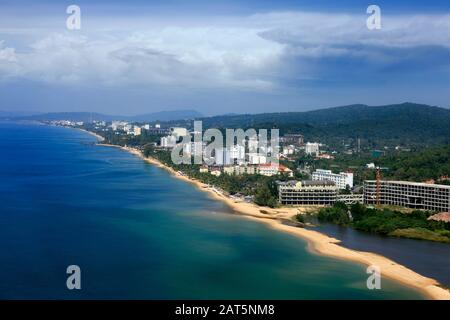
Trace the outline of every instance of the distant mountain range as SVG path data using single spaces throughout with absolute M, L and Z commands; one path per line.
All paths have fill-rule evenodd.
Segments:
M 31 115 L 29 114 L 23 114 L 23 115 L 12 112 L 4 112 L 0 111 L 0 118 L 6 119 L 5 118 L 17 120 L 28 120 L 45 121 L 60 120 L 81 121 L 88 122 L 92 120 L 103 121 L 122 120 L 136 122 L 150 122 L 159 121 L 163 122 L 177 120 L 187 120 L 202 117 L 202 114 L 194 110 L 175 110 L 173 111 L 164 111 L 133 116 L 109 115 L 99 113 L 83 112 L 67 112 L 45 113 Z
M 294 132 L 303 134 L 308 141 L 316 140 L 335 144 L 346 139 L 364 139 L 366 144 L 376 141 L 376 145 L 381 145 L 386 141 L 393 143 L 421 145 L 450 144 L 450 110 L 434 106 L 411 103 L 379 106 L 370 106 L 361 104 L 345 106 L 302 112 L 290 112 L 251 114 L 231 114 L 209 117 L 204 117 L 194 110 L 165 111 L 133 116 L 115 116 L 89 112 L 49 113 L 30 116 L 17 116 L 13 119 L 34 120 L 59 120 L 63 119 L 77 121 L 104 120 L 104 121 L 119 120 L 142 122 L 149 122 L 160 121 L 172 126 L 182 126 L 191 127 L 194 119 L 202 119 L 204 128 L 259 128 L 279 128 L 281 134 Z M 0 117 L 7 118 L 8 116 L 0 112 Z
M 24 111 L 1 111 L 0 109 L 0 119 L 8 119 L 12 118 L 30 116 L 38 114 L 36 112 Z

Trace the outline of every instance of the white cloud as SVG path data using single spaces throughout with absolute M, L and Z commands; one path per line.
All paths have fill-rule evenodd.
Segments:
M 227 88 L 262 90 L 275 88 L 282 73 L 289 69 L 288 61 L 313 58 L 354 56 L 382 63 L 393 63 L 397 58 L 374 54 L 373 47 L 388 48 L 411 48 L 419 46 L 437 46 L 450 48 L 450 15 L 418 16 L 382 16 L 382 30 L 370 31 L 365 28 L 366 14 L 357 15 L 291 12 L 261 14 L 245 17 L 229 17 L 203 23 L 199 21 L 191 26 L 168 22 L 149 26 L 139 31 L 128 29 L 111 31 L 85 30 L 81 33 L 68 31 L 44 35 L 33 30 L 34 41 L 24 50 L 17 50 L 9 44 L 0 43 L 0 79 L 23 78 L 57 84 L 78 85 L 94 83 L 111 86 L 123 84 L 160 85 L 180 86 L 190 88 Z M 13 25 L 6 30 L 0 30 L 0 35 L 16 29 Z

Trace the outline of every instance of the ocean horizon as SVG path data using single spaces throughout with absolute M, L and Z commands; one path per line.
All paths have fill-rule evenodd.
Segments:
M 233 213 L 230 208 L 189 184 L 174 178 L 164 170 L 151 165 L 120 149 L 95 145 L 96 138 L 79 130 L 29 123 L 0 122 L 0 146 L 2 153 L 0 160 L 0 200 L 1 204 L 0 243 L 4 253 L 0 257 L 0 299 L 424 299 L 423 294 L 398 282 L 382 278 L 382 290 L 369 290 L 366 285 L 367 275 L 365 265 L 317 255 L 309 250 L 304 239 L 272 229 L 264 224 Z M 68 290 L 66 286 L 68 265 L 78 265 L 81 270 L 81 290 Z

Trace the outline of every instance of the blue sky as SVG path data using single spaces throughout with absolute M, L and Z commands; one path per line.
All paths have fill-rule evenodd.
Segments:
M 154 1 L 17 1 L 3 0 L 0 5 L 0 110 L 57 111 L 95 111 L 113 114 L 134 114 L 166 110 L 195 109 L 206 115 L 229 113 L 252 113 L 282 111 L 300 111 L 356 103 L 375 105 L 397 103 L 408 101 L 450 107 L 450 4 L 446 1 L 327 1 L 323 0 L 307 1 L 227 0 L 202 1 L 176 0 Z M 380 5 L 382 29 L 369 31 L 366 26 L 366 7 L 371 4 Z M 71 3 L 81 7 L 81 30 L 66 30 L 66 9 Z

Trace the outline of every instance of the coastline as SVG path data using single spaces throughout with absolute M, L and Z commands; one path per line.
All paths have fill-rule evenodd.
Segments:
M 107 144 L 99 143 L 96 145 L 120 148 L 137 156 L 146 162 L 168 171 L 174 177 L 194 185 L 198 189 L 207 193 L 213 199 L 222 201 L 236 213 L 257 221 L 265 223 L 272 228 L 281 231 L 300 237 L 308 241 L 308 249 L 312 252 L 321 255 L 354 262 L 362 264 L 366 266 L 372 265 L 376 265 L 380 267 L 382 276 L 392 279 L 412 288 L 416 289 L 423 293 L 426 297 L 437 300 L 450 300 L 450 291 L 440 287 L 438 281 L 423 276 L 406 267 L 380 255 L 368 252 L 357 251 L 343 247 L 339 245 L 340 241 L 316 231 L 283 224 L 283 221 L 290 220 L 296 213 L 301 213 L 304 208 L 275 208 L 263 207 L 226 196 L 218 190 L 199 181 L 190 178 L 178 172 L 154 158 L 145 158 L 139 150 L 133 148 Z M 102 139 L 99 141 L 104 141 L 104 138 L 86 130 L 82 130 Z
M 105 139 L 105 138 L 91 131 L 86 130 L 81 128 L 75 128 L 77 129 L 84 132 L 89 134 L 97 138 L 98 142 L 100 142 L 100 143 L 104 141 Z

